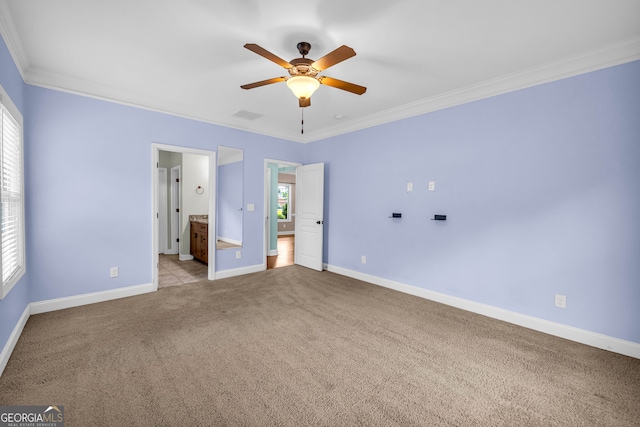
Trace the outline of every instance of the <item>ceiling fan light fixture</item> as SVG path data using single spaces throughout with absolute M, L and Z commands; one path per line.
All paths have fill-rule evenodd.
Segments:
M 298 99 L 309 99 L 311 96 L 320 85 L 320 82 L 315 78 L 308 76 L 293 76 L 286 81 L 287 85 Z

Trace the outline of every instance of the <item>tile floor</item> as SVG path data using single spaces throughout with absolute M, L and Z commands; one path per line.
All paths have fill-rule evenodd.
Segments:
M 208 265 L 196 260 L 188 261 L 180 261 L 178 255 L 169 255 L 159 254 L 159 263 L 158 288 L 170 287 L 203 280 L 207 280 L 208 272 Z M 269 269 L 292 265 L 294 260 L 294 235 L 278 236 L 278 246 L 279 256 L 267 257 L 267 268 Z
M 196 260 L 188 261 L 180 261 L 177 255 L 169 255 L 159 254 L 159 261 L 158 288 L 180 285 L 207 279 L 208 271 L 208 265 Z

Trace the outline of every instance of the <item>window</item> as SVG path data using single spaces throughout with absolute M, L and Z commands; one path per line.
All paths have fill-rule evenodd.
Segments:
M 0 85 L 0 245 L 0 267 L 2 278 L 2 285 L 0 289 L 0 299 L 4 298 L 25 272 L 24 229 L 23 176 L 23 150 L 22 117 L 18 110 L 9 98 L 4 90 Z
M 279 183 L 278 186 L 278 205 L 277 214 L 279 222 L 290 222 L 291 220 L 290 212 L 289 210 L 290 204 L 291 184 Z

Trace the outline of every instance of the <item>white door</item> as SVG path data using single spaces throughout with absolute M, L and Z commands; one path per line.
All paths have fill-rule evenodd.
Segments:
M 295 233 L 295 263 L 315 270 L 322 271 L 323 242 L 323 226 L 324 222 L 323 215 L 324 185 L 324 163 L 298 166 L 296 181 L 296 199 L 297 203 Z

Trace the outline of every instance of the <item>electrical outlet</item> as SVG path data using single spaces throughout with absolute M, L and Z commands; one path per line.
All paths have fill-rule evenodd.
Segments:
M 241 251 L 236 251 L 236 259 L 241 259 Z
M 407 187 L 406 191 L 408 192 L 412 192 L 413 190 L 413 183 L 411 182 L 407 182 Z
M 363 255 L 361 258 L 361 262 L 362 264 L 366 264 L 366 256 Z
M 119 271 L 118 267 L 111 267 L 110 270 L 110 277 L 113 278 L 118 277 L 119 275 Z
M 559 308 L 566 308 L 566 296 L 564 295 L 555 294 L 555 306 Z

